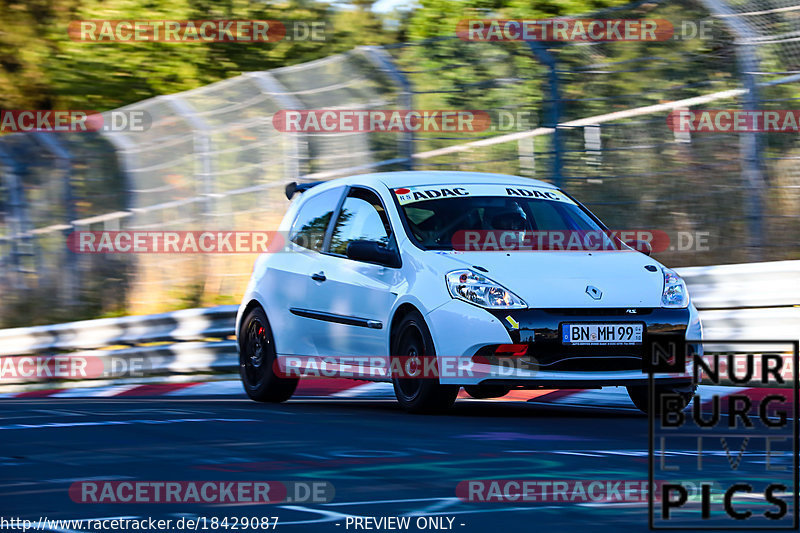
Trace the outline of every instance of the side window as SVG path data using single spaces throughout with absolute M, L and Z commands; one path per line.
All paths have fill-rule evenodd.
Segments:
M 391 231 L 387 216 L 379 199 L 373 192 L 360 189 L 353 189 L 343 203 L 341 211 L 337 219 L 333 231 L 329 251 L 334 254 L 341 255 L 346 255 L 347 245 L 354 240 L 365 240 L 376 241 L 388 246 L 390 242 Z
M 300 246 L 316 251 L 321 251 L 323 244 L 326 230 L 342 193 L 342 188 L 336 188 L 319 194 L 309 199 L 301 206 L 289 233 L 289 240 Z

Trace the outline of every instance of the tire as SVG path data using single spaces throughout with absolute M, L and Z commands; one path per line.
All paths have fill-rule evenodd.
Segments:
M 391 377 L 397 400 L 406 411 L 413 413 L 439 413 L 445 411 L 453 405 L 460 387 L 456 385 L 441 385 L 438 378 L 432 377 L 409 378 L 396 376 Z M 435 363 L 436 353 L 430 333 L 421 315 L 417 312 L 411 312 L 405 316 L 398 326 L 392 342 L 392 358 L 399 356 L 404 358 L 403 363 L 413 362 L 418 360 L 417 368 L 432 368 Z M 404 363 L 402 368 L 409 368 Z
M 242 326 L 238 339 L 239 347 L 240 377 L 248 397 L 255 401 L 279 403 L 288 400 L 293 394 L 299 382 L 299 378 L 284 378 L 275 373 L 276 363 L 276 353 L 274 341 L 270 326 L 264 310 L 259 306 L 250 311 L 242 322 Z
M 661 414 L 661 397 L 665 395 L 673 395 L 677 394 L 680 398 L 682 403 L 681 409 L 688 407 L 692 401 L 697 387 L 695 384 L 688 384 L 683 386 L 679 385 L 656 385 L 655 395 L 656 405 L 652 412 L 657 416 Z M 628 386 L 627 390 L 630 397 L 635 406 L 643 412 L 647 414 L 651 413 L 650 404 L 650 392 L 648 386 Z
M 464 389 L 472 398 L 481 399 L 496 398 L 504 396 L 509 393 L 510 388 L 498 385 L 475 385 L 471 386 L 465 386 Z

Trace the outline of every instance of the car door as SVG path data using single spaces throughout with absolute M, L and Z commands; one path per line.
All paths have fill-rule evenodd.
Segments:
M 391 249 L 396 250 L 396 242 L 383 203 L 375 192 L 365 188 L 353 187 L 348 192 L 336 216 L 335 222 L 330 230 L 322 257 L 325 280 L 315 282 L 314 295 L 309 300 L 319 314 L 311 332 L 320 354 L 334 356 L 342 362 L 347 362 L 356 356 L 386 356 L 388 351 L 389 314 L 397 295 L 391 289 L 400 282 L 400 269 L 349 259 L 346 255 L 347 245 L 354 240 L 368 240 L 381 242 Z
M 271 256 L 262 287 L 265 296 L 273 305 L 274 312 L 270 317 L 279 355 L 317 356 L 317 347 L 307 329 L 309 320 L 293 311 L 299 308 L 315 307 L 314 298 L 319 296 L 314 279 L 323 270 L 321 253 L 329 225 L 344 193 L 346 187 L 338 187 L 312 196 L 303 201 L 289 230 L 286 251 L 276 253 Z

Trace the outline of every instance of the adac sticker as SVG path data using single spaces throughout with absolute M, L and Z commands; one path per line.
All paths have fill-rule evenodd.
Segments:
M 517 187 L 505 187 L 506 196 L 515 197 L 523 197 L 540 199 L 564 202 L 574 204 L 572 200 L 562 192 L 555 189 L 536 187 L 515 186 Z
M 394 191 L 401 205 L 424 201 L 459 197 L 476 196 L 527 198 L 557 201 L 574 204 L 572 200 L 559 190 L 547 187 L 511 186 L 496 184 L 475 184 L 471 185 L 450 185 L 395 188 Z
M 419 201 L 456 197 L 460 197 L 469 196 L 470 194 L 467 188 L 463 186 L 452 185 L 446 186 L 434 186 L 406 188 L 399 188 L 394 190 L 401 205 Z

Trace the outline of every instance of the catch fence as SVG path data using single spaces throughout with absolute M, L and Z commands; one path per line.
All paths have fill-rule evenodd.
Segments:
M 800 3 L 789 1 L 680 0 L 672 2 L 643 2 L 591 15 L 595 18 L 640 18 L 669 20 L 676 32 L 671 40 L 654 42 L 470 42 L 451 34 L 418 42 L 363 48 L 304 64 L 243 75 L 194 90 L 138 102 L 118 111 L 144 111 L 149 118 L 146 131 L 12 134 L 0 139 L 0 322 L 4 326 L 55 322 L 120 313 L 148 313 L 237 302 L 250 274 L 253 255 L 167 254 L 78 255 L 67 248 L 67 236 L 75 230 L 274 230 L 288 204 L 282 190 L 287 182 L 332 178 L 348 174 L 405 169 L 444 169 L 513 173 L 556 183 L 588 205 L 613 229 L 664 230 L 675 242 L 655 256 L 673 267 L 798 258 L 800 198 L 800 144 L 795 133 L 678 132 L 669 127 L 667 118 L 675 109 L 793 109 L 800 95 Z M 272 119 L 280 110 L 423 109 L 487 111 L 493 123 L 486 131 L 390 133 L 344 132 L 319 134 L 277 131 Z

